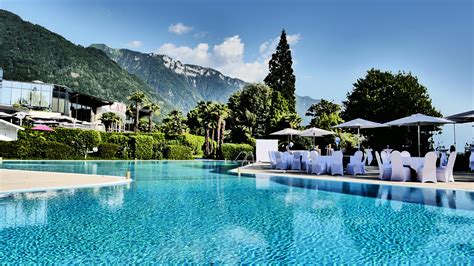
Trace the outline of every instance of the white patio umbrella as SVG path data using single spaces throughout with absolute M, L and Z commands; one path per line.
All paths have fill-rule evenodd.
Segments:
M 287 128 L 285 129 L 271 133 L 270 135 L 284 135 L 288 136 L 288 143 L 290 139 L 290 136 L 295 135 L 300 135 L 301 131 L 295 129 L 289 128 Z
M 455 123 L 452 121 L 447 119 L 429 116 L 421 114 L 415 114 L 410 116 L 402 118 L 385 123 L 386 125 L 391 126 L 417 126 L 418 130 L 418 155 L 421 156 L 420 143 L 420 126 L 427 125 L 440 125 L 444 124 Z
M 333 135 L 337 133 L 330 131 L 321 129 L 319 128 L 313 127 L 302 131 L 299 135 L 299 136 L 312 137 L 313 137 L 314 141 L 314 145 L 316 145 L 316 137 L 320 137 L 328 135 Z
M 360 129 L 375 128 L 383 127 L 387 127 L 387 125 L 379 123 L 366 120 L 364 119 L 359 118 L 352 120 L 332 127 L 335 128 L 357 128 L 357 132 L 358 136 L 357 141 L 358 139 L 358 147 L 360 147 L 359 138 L 360 140 Z
M 469 123 L 474 122 L 474 110 L 470 110 L 472 111 L 468 111 L 460 113 L 445 117 L 447 119 L 455 122 L 456 123 L 462 124 L 463 123 Z M 456 124 L 453 124 L 454 134 L 454 145 L 456 148 Z

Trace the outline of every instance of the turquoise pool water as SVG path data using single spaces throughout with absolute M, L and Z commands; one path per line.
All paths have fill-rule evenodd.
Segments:
M 17 194 L 12 197 L 0 198 L 0 263 L 95 263 L 277 263 L 326 263 L 377 264 L 381 263 L 426 264 L 474 264 L 474 193 L 425 189 L 408 189 L 395 187 L 262 176 L 236 176 L 225 173 L 235 165 L 229 163 L 197 161 L 187 162 L 119 162 L 4 162 L 0 167 L 5 168 L 117 175 L 123 175 L 126 170 L 131 170 L 135 181 L 129 186 L 123 186 Z

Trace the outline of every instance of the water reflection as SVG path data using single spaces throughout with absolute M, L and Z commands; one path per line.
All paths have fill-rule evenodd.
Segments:
M 300 178 L 294 178 L 279 176 L 269 176 L 270 180 L 277 183 L 295 187 L 333 192 L 367 197 L 376 198 L 376 204 L 381 205 L 390 204 L 394 210 L 400 210 L 404 202 L 457 209 L 468 210 L 474 210 L 474 192 L 458 190 L 451 190 L 424 188 L 415 188 L 398 186 L 367 184 L 359 183 L 328 181 Z M 259 178 L 263 178 L 261 175 Z

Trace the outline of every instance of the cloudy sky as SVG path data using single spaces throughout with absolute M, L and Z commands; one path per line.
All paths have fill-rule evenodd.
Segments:
M 298 94 L 342 102 L 356 80 L 372 67 L 384 70 L 412 72 L 427 87 L 437 109 L 446 115 L 474 108 L 473 61 L 473 0 L 339 0 L 289 1 L 249 0 L 163 1 L 87 0 L 83 1 L 57 0 L 30 1 L 22 0 L 0 0 L 0 8 L 14 12 L 24 19 L 41 25 L 60 34 L 75 43 L 87 46 L 93 43 L 104 43 L 115 48 L 127 48 L 140 51 L 166 54 L 184 62 L 216 68 L 225 74 L 251 82 L 263 80 L 268 70 L 267 61 L 274 50 L 282 28 L 286 29 L 292 49 Z M 471 128 L 466 126 L 459 129 L 461 135 L 466 136 L 464 142 L 469 141 Z M 445 135 L 451 134 L 450 128 Z

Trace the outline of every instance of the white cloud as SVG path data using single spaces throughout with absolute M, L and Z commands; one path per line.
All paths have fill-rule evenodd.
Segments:
M 182 35 L 187 33 L 191 31 L 192 29 L 192 27 L 191 26 L 187 26 L 180 22 L 176 24 L 171 24 L 168 29 L 169 31 L 170 32 L 178 35 Z
M 200 39 L 206 37 L 208 34 L 208 32 L 198 32 L 193 35 L 195 37 L 193 38 Z
M 193 64 L 214 68 L 229 76 L 239 78 L 248 82 L 261 82 L 268 73 L 268 62 L 278 43 L 279 37 L 261 44 L 259 48 L 260 56 L 256 61 L 244 62 L 245 45 L 237 34 L 236 35 L 231 37 L 225 38 L 223 42 L 213 46 L 212 51 L 207 43 L 200 43 L 194 48 L 186 46 L 179 46 L 169 43 L 164 44 L 156 51 L 161 54 L 165 54 L 184 63 Z M 290 45 L 296 44 L 301 38 L 299 34 L 286 36 Z
M 139 48 L 143 45 L 142 41 L 136 40 L 134 40 L 128 43 L 127 44 L 128 47 L 133 48 Z

